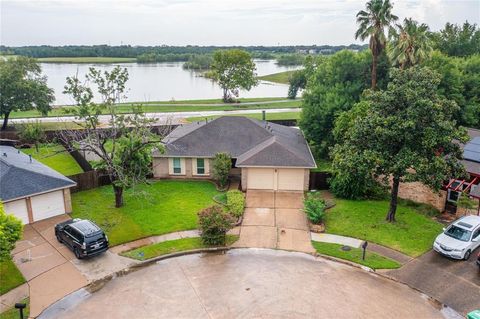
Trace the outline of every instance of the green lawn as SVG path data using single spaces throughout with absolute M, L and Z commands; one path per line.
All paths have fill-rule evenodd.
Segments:
M 33 158 L 66 176 L 78 174 L 83 172 L 82 168 L 79 165 L 75 160 L 65 149 L 62 145 L 54 144 L 44 144 L 39 147 L 39 151 L 37 154 L 35 147 L 28 149 L 22 149 L 23 152 L 29 155 L 32 155 Z
M 184 238 L 180 239 L 167 241 L 142 247 L 122 253 L 121 255 L 127 257 L 139 260 L 144 260 L 167 254 L 175 253 L 176 252 L 192 250 L 196 249 L 213 247 L 215 246 L 208 246 L 202 243 L 201 238 Z M 234 235 L 227 235 L 227 247 L 233 243 L 238 240 L 238 236 Z
M 424 210 L 420 209 L 403 201 L 399 203 L 396 216 L 397 221 L 394 223 L 389 223 L 384 220 L 389 206 L 389 201 L 385 200 L 351 200 L 335 199 L 336 205 L 327 211 L 325 223 L 327 233 L 343 235 L 357 238 L 373 242 L 399 251 L 413 257 L 417 257 L 430 249 L 435 238 L 442 230 L 443 225 L 434 220 L 430 217 L 423 214 Z
M 4 294 L 12 289 L 17 287 L 24 283 L 25 283 L 25 279 L 16 266 L 12 260 L 7 260 L 0 263 L 0 295 Z
M 287 112 L 269 113 L 267 110 L 266 115 L 266 119 L 267 121 L 276 120 L 298 120 L 300 117 L 300 112 Z M 248 114 L 244 113 L 244 114 L 240 113 L 234 114 L 228 114 L 224 116 L 243 116 L 251 118 L 259 119 L 260 121 L 262 118 L 262 114 L 260 110 L 259 113 L 253 113 Z M 205 117 L 191 117 L 186 119 L 186 120 L 191 122 L 205 120 Z M 208 119 L 212 119 L 220 117 L 221 116 L 215 116 L 211 117 L 207 117 Z
M 0 314 L 0 319 L 19 319 L 19 310 L 13 307 L 1 313 Z M 29 316 L 29 308 L 30 304 L 29 302 L 29 298 L 28 298 L 21 300 L 21 303 L 25 303 L 26 304 L 26 308 L 23 310 L 24 318 L 28 318 Z
M 367 250 L 365 260 L 362 260 L 362 256 L 363 252 L 362 249 L 356 248 L 351 248 L 351 250 L 347 251 L 342 250 L 342 245 L 331 243 L 327 243 L 312 241 L 312 244 L 318 253 L 354 262 L 355 263 L 363 265 L 373 269 L 393 269 L 398 268 L 402 265 L 395 261 Z
M 38 58 L 37 61 L 43 63 L 121 63 L 136 62 L 136 58 L 112 57 L 49 57 L 45 58 Z
M 289 80 L 291 76 L 295 71 L 283 71 L 285 72 L 281 72 L 267 75 L 258 77 L 259 80 L 262 80 L 277 83 L 285 84 L 289 84 Z
M 260 98 L 258 99 L 246 99 L 241 101 L 246 102 L 262 102 L 271 101 L 270 103 L 258 104 L 244 104 L 240 103 L 222 104 L 221 100 L 212 99 L 208 100 L 178 101 L 173 102 L 167 101 L 140 103 L 134 103 L 143 105 L 143 111 L 148 113 L 155 112 L 179 112 L 202 111 L 225 111 L 234 110 L 257 109 L 286 108 L 294 108 L 301 107 L 302 101 L 300 100 L 293 100 L 286 102 L 281 102 L 278 100 L 285 100 L 285 98 Z M 24 118 L 43 117 L 43 115 L 36 110 L 12 112 L 9 118 Z M 48 114 L 48 116 L 72 116 L 68 112 L 69 106 L 53 108 Z M 119 113 L 132 113 L 132 103 L 117 104 L 117 109 Z M 212 104 L 210 105 L 198 105 L 200 104 Z M 219 105 L 214 105 L 219 103 Z
M 114 208 L 114 195 L 111 185 L 72 194 L 73 213 L 72 218 L 87 218 L 93 220 L 106 231 L 112 246 L 153 235 L 159 235 L 177 231 L 197 229 L 197 214 L 201 209 L 214 204 L 213 197 L 218 193 L 213 183 L 206 181 L 192 181 L 162 180 L 153 182 L 149 185 L 142 184 L 125 191 L 123 208 Z

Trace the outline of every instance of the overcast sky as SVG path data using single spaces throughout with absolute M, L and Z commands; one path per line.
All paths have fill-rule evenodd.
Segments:
M 45 0 L 27 1 L 19 0 L 13 1 L 1 0 L 1 44 L 11 46 L 31 45 L 102 44 L 118 45 L 122 43 L 134 45 L 248 45 L 343 44 L 358 43 L 353 36 L 356 28 L 355 14 L 364 7 L 366 1 L 348 0 L 331 1 L 321 0 L 136 0 L 125 1 L 89 0 L 55 1 Z M 428 24 L 433 31 L 443 27 L 446 22 L 461 23 L 466 20 L 479 24 L 480 16 L 480 0 L 396 0 L 393 12 L 401 18 L 410 17 Z

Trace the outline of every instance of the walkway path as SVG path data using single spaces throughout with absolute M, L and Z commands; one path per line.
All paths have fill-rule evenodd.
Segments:
M 311 253 L 315 252 L 311 244 L 309 229 L 305 214 L 300 210 L 303 206 L 303 192 L 249 191 L 246 196 L 246 207 L 240 231 L 240 239 L 232 246 L 237 247 L 271 248 Z
M 241 114 L 261 114 L 262 109 L 241 109 L 243 110 L 220 111 L 202 111 L 180 112 L 165 112 L 145 113 L 147 118 L 156 119 L 156 124 L 167 124 L 171 125 L 175 124 L 179 124 L 183 122 L 185 118 L 196 117 L 206 117 Z M 70 122 L 75 121 L 75 117 L 71 116 L 54 116 L 50 117 L 20 118 L 9 119 L 9 122 L 14 123 L 33 122 L 37 121 L 44 122 Z M 266 109 L 267 113 L 301 112 L 301 108 L 273 108 L 271 109 Z M 110 117 L 109 115 L 100 115 L 99 120 L 101 124 L 108 124 Z
M 315 241 L 329 243 L 333 243 L 348 246 L 356 248 L 360 248 L 364 241 L 359 239 L 339 235 L 320 233 L 313 233 L 312 231 L 311 236 L 312 240 Z M 403 265 L 407 263 L 413 259 L 413 258 L 409 256 L 395 250 L 379 245 L 368 242 L 367 250 L 371 251 L 394 260 Z

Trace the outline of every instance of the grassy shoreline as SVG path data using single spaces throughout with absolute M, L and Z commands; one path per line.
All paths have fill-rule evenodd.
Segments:
M 118 104 L 117 109 L 119 113 L 131 113 L 133 106 L 141 104 L 144 112 L 148 113 L 165 112 L 185 112 L 208 111 L 220 111 L 256 109 L 287 108 L 300 107 L 302 100 L 295 100 L 284 102 L 286 98 L 262 98 L 254 99 L 250 99 L 240 100 L 240 103 L 220 104 L 221 100 L 214 99 L 206 100 L 178 101 L 173 102 L 163 101 L 143 103 L 128 103 Z M 11 119 L 26 118 L 31 118 L 44 117 L 36 110 L 13 112 L 9 115 Z M 54 117 L 71 116 L 67 111 L 72 106 L 53 108 L 46 117 Z M 252 104 L 241 104 L 244 103 L 254 103 Z M 262 102 L 257 104 L 254 102 Z
M 283 84 L 289 84 L 289 80 L 291 76 L 296 70 L 292 70 L 290 71 L 286 71 L 267 75 L 258 77 L 259 80 Z

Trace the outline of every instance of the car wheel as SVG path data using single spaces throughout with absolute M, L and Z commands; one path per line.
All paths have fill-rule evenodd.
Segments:
M 79 251 L 78 248 L 74 248 L 74 253 L 77 259 L 81 259 L 81 256 Z
M 464 256 L 464 260 L 468 260 L 471 254 L 471 251 L 469 250 L 467 250 Z
M 56 238 L 59 243 L 63 243 L 62 239 L 61 238 L 58 234 L 56 234 Z

